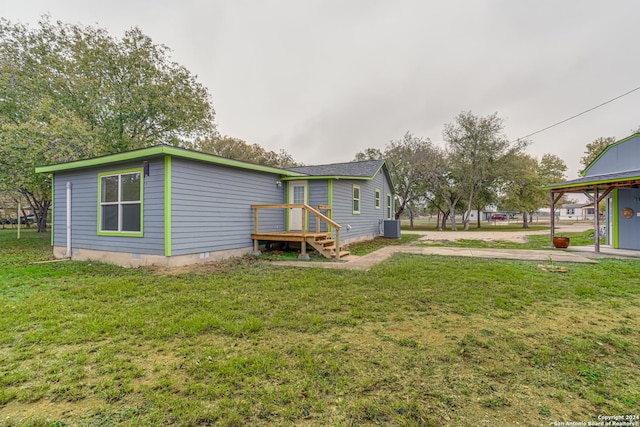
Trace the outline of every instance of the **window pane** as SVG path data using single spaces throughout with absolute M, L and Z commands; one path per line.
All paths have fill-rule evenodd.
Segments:
M 118 202 L 118 176 L 107 176 L 101 178 L 101 202 Z
M 293 189 L 293 203 L 297 204 L 301 204 L 305 203 L 305 186 L 294 186 Z
M 122 231 L 140 231 L 140 204 L 122 204 Z
M 359 210 L 359 200 L 354 199 L 353 202 L 353 210 L 354 212 L 358 212 Z
M 140 173 L 133 173 L 129 174 L 121 175 L 122 183 L 122 196 L 121 201 L 140 201 Z
M 102 212 L 101 213 L 101 231 L 118 231 L 118 205 L 107 205 L 101 207 Z

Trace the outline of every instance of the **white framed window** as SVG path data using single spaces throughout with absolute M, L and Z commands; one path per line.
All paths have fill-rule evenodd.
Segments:
M 378 209 L 379 211 L 381 204 L 381 193 L 380 189 L 375 189 L 374 196 L 374 203 L 375 209 Z
M 98 174 L 98 235 L 113 235 L 142 236 L 143 228 L 143 170 L 140 168 L 127 170 L 102 173 Z
M 356 185 L 353 185 L 352 189 L 353 203 L 352 208 L 353 214 L 360 214 L 360 186 Z
M 387 212 L 387 216 L 386 214 L 387 219 L 392 219 L 393 205 L 392 203 L 393 201 L 392 197 L 390 193 L 387 193 L 387 202 L 386 206 Z

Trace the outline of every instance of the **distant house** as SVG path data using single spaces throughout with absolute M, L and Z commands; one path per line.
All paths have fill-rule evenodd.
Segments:
M 574 204 L 565 204 L 560 207 L 556 209 L 556 218 L 563 220 L 594 220 L 594 209 L 592 204 L 585 205 L 585 204 Z
M 589 196 L 591 206 L 597 206 L 604 201 L 606 205 L 606 215 L 601 228 L 599 215 L 593 215 L 594 229 L 604 228 L 608 244 L 614 248 L 640 250 L 640 132 L 607 146 L 584 171 L 581 178 L 547 186 L 551 194 L 551 209 L 566 193 L 578 193 Z M 599 242 L 596 238 L 595 249 L 599 252 Z
M 173 266 L 239 255 L 258 250 L 270 241 L 287 241 L 301 245 L 303 255 L 308 244 L 330 258 L 345 254 L 344 244 L 381 235 L 383 221 L 393 216 L 394 191 L 386 163 L 382 160 L 302 167 L 286 170 L 247 163 L 175 147 L 161 145 L 153 147 L 84 160 L 36 168 L 37 173 L 53 173 L 53 208 L 52 243 L 55 256 L 84 260 L 99 260 L 130 266 L 155 264 Z

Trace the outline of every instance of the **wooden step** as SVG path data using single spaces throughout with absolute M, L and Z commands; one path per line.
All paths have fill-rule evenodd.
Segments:
M 339 257 L 341 258 L 345 256 L 350 255 L 350 252 L 348 251 L 340 251 Z M 331 257 L 335 258 L 336 255 L 334 251 L 331 255 Z
M 330 238 L 326 238 L 321 240 L 316 239 L 315 242 L 316 243 L 320 244 L 333 243 L 334 241 L 334 240 Z

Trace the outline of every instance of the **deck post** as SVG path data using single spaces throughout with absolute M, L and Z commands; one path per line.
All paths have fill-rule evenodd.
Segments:
M 259 241 L 256 239 L 254 239 L 253 242 L 253 250 L 251 253 L 251 255 L 257 256 L 261 255 L 261 251 L 259 249 Z
M 304 260 L 310 260 L 309 256 L 306 251 L 306 220 L 305 222 L 306 216 L 306 208 L 303 206 L 301 210 L 301 230 L 303 239 L 301 242 L 301 252 L 298 258 Z
M 259 231 L 258 220 L 259 219 L 258 208 L 254 208 L 254 232 L 256 235 Z
M 257 239 L 253 239 L 253 250 L 251 254 L 255 256 L 257 256 L 261 255 L 261 251 L 259 249 L 259 242 Z M 253 208 L 254 210 L 254 233 L 257 234 L 259 229 L 258 222 L 258 208 Z
M 341 249 L 340 240 L 340 229 L 338 228 L 336 228 L 336 243 L 335 241 L 336 248 L 336 252 L 335 261 L 339 261 L 340 259 L 340 253 Z

